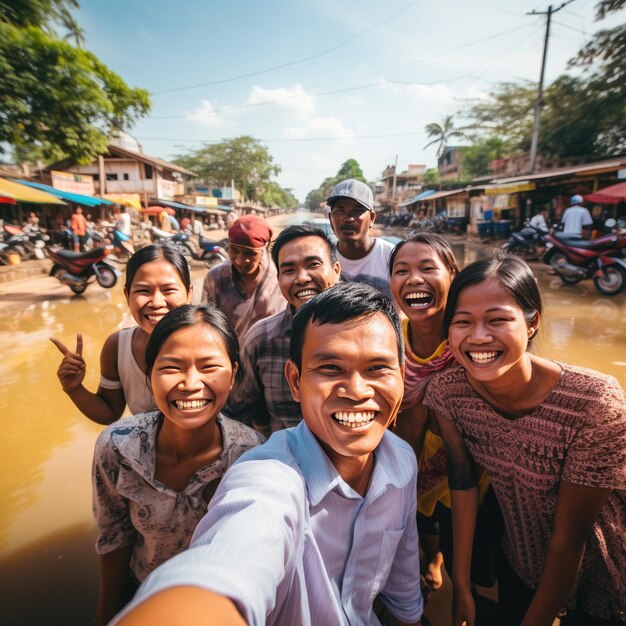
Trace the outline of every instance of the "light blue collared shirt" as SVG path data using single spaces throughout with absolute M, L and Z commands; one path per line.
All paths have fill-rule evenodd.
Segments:
M 396 619 L 415 623 L 424 611 L 420 587 L 418 540 L 416 524 L 416 461 L 411 447 L 388 431 L 375 451 L 375 464 L 366 495 L 362 498 L 342 478 L 304 422 L 294 428 L 275 432 L 267 443 L 246 453 L 229 469 L 195 532 L 190 549 L 159 567 L 147 578 L 123 614 L 153 594 L 174 586 L 198 586 L 232 598 L 249 625 L 312 626 L 379 625 L 371 605 L 378 594 Z

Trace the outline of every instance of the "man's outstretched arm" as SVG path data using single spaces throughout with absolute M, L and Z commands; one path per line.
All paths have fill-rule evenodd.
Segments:
M 246 626 L 246 623 L 232 601 L 226 597 L 198 587 L 185 586 L 169 588 L 150 597 L 140 604 L 118 622 L 118 626 Z

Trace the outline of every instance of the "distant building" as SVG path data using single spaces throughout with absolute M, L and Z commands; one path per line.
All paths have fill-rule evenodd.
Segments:
M 428 167 L 422 164 L 409 164 L 406 170 L 399 172 L 396 171 L 396 166 L 392 165 L 387 166 L 383 172 L 375 187 L 375 202 L 380 212 L 397 212 L 403 201 L 416 195 L 422 188 L 422 178 Z
M 462 167 L 463 156 L 459 146 L 445 146 L 445 147 L 441 156 L 438 160 L 438 169 L 441 182 L 448 181 L 456 181 L 460 180 Z
M 68 178 L 67 174 L 74 174 L 77 182 L 83 185 L 84 193 L 89 193 L 88 187 L 92 189 L 90 193 L 116 200 L 116 197 L 137 196 L 143 205 L 147 206 L 149 196 L 167 200 L 174 200 L 176 196 L 185 195 L 184 177 L 195 176 L 194 172 L 156 157 L 144 154 L 139 143 L 127 133 L 120 132 L 111 138 L 107 152 L 87 165 L 78 165 L 68 159 L 52 164 L 43 171 L 44 182 L 54 185 L 67 184 L 63 180 Z

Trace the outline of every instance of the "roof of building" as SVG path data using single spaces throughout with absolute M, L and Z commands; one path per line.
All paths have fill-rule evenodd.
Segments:
M 162 159 L 117 146 L 109 144 L 108 149 L 108 153 L 114 156 L 135 160 L 151 166 L 157 169 L 174 171 L 189 176 L 196 176 L 196 173 Z M 57 170 L 66 168 L 76 164 L 70 159 L 64 159 L 44 168 L 47 170 Z

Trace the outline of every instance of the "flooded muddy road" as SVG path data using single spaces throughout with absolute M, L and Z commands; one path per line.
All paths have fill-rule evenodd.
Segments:
M 110 291 L 91 285 L 82 296 L 72 298 L 68 288 L 59 290 L 55 279 L 43 277 L 32 280 L 33 288 L 20 283 L 12 290 L 0 290 L 4 305 L 0 309 L 0 378 L 3 384 L 0 399 L 3 433 L 0 439 L 0 600 L 3 622 L 12 626 L 40 624 L 84 625 L 93 623 L 97 592 L 97 558 L 94 550 L 95 532 L 91 511 L 91 463 L 94 441 L 102 428 L 83 417 L 62 392 L 55 373 L 62 357 L 47 338 L 54 335 L 69 346 L 75 345 L 76 332 L 82 332 L 87 370 L 85 385 L 95 391 L 99 376 L 99 352 L 107 335 L 130 322 L 122 291 L 123 279 Z M 533 265 L 545 302 L 545 311 L 535 349 L 541 355 L 590 367 L 614 375 L 626 389 L 626 298 L 599 297 L 590 281 L 573 287 L 564 286 L 558 278 L 547 274 L 548 266 Z M 490 246 L 453 241 L 455 251 L 462 265 L 490 252 Z M 198 268 L 193 271 L 197 298 L 205 269 Z

